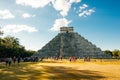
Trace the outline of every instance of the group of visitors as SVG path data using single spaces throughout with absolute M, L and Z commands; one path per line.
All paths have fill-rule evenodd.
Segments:
M 71 62 L 72 60 L 73 62 L 76 61 L 77 58 L 75 56 L 71 56 L 73 57 L 70 57 L 69 61 Z
M 6 58 L 5 63 L 6 61 L 6 66 L 11 66 L 12 62 L 15 64 L 17 60 L 18 66 L 21 60 L 20 56 L 16 58 L 15 55 L 13 58 L 9 57 L 10 58 Z
M 84 57 L 84 61 L 90 62 L 90 57 Z
M 39 58 L 37 57 L 27 57 L 23 58 L 23 61 L 26 62 L 38 62 L 39 60 Z

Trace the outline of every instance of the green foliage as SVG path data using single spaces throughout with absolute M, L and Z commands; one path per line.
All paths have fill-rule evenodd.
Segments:
M 112 53 L 114 57 L 118 56 L 119 50 L 117 50 L 117 49 L 112 52 Z
M 114 58 L 119 56 L 120 58 L 120 50 L 114 49 L 116 50 L 111 51 L 109 50 L 105 50 L 105 53 L 110 55 L 114 57 Z
M 120 58 L 120 52 L 119 50 L 118 55 Z
M 105 53 L 109 55 L 113 56 L 112 52 L 109 50 L 105 50 Z
M 0 38 L 0 56 L 1 58 L 8 57 L 14 57 L 14 56 L 18 57 L 19 56 L 24 57 L 28 57 L 34 54 L 35 52 L 36 51 L 31 51 L 25 50 L 25 48 L 21 45 L 20 45 L 19 40 L 20 39 L 16 38 L 10 36 L 6 36 L 8 37 Z

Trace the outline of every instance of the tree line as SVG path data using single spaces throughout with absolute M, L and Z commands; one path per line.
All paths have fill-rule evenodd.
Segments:
M 24 46 L 22 45 L 20 45 L 19 39 L 11 36 L 7 36 L 2 38 L 0 36 L 0 58 L 12 57 L 16 56 L 17 58 L 19 56 L 24 58 L 25 57 L 29 57 L 35 53 L 35 51 L 30 50 L 26 50 Z
M 109 50 L 105 50 L 105 53 L 112 56 L 114 58 L 120 58 L 120 50 L 116 49 L 112 51 Z

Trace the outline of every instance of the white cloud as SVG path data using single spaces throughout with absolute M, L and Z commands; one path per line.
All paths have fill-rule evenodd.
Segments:
M 77 3 L 82 1 L 80 0 L 71 0 L 68 2 L 73 3 Z
M 16 17 L 9 11 L 10 10 L 5 9 L 6 10 L 0 10 L 0 19 L 8 19 Z
M 29 32 L 36 32 L 38 30 L 34 27 L 33 27 L 25 25 L 19 25 L 13 24 L 11 25 L 7 25 L 2 28 L 2 30 L 6 33 L 16 33 L 24 31 Z
M 51 0 L 16 0 L 16 3 L 24 6 L 31 6 L 33 8 L 41 8 L 49 4 Z
M 82 0 L 55 0 L 57 1 L 52 1 L 53 7 L 56 9 L 54 10 L 60 11 L 60 13 L 63 17 L 67 16 L 72 4 L 75 3 L 77 3 L 81 1 Z
M 29 13 L 25 13 L 21 16 L 24 18 L 36 17 L 34 16 L 36 15 L 27 14 Z
M 79 14 L 80 17 L 83 17 L 81 16 L 86 17 L 90 15 L 94 12 L 96 11 L 93 9 L 88 9 L 90 10 L 86 10 L 80 13 Z
M 60 11 L 60 13 L 63 17 L 67 16 L 72 4 L 74 3 L 78 3 L 82 1 L 80 0 L 16 0 L 16 3 L 24 6 L 31 6 L 33 8 L 41 8 L 46 6 L 47 5 L 51 6 L 52 5 L 53 6 L 55 10 Z
M 54 24 L 52 28 L 49 30 L 54 31 L 59 31 L 61 26 L 62 28 L 63 26 L 67 27 L 69 24 L 70 23 L 72 22 L 70 21 L 69 21 L 65 18 L 59 18 L 61 19 L 56 19 Z
M 53 2 L 53 7 L 58 11 L 60 11 L 60 13 L 63 17 L 67 16 L 68 12 L 71 7 L 71 4 L 66 0 L 56 0 L 54 4 Z
M 80 12 L 88 7 L 88 5 L 87 4 L 83 4 L 83 5 L 78 8 L 80 8 L 79 12 Z

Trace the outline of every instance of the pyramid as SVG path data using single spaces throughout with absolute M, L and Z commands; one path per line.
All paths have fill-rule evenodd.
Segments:
M 76 32 L 74 32 L 73 27 L 61 27 L 60 30 L 60 34 L 59 32 L 57 36 L 56 36 L 43 47 L 39 50 L 38 50 L 36 54 L 34 54 L 34 56 L 45 57 L 55 57 L 53 56 L 60 57 L 69 57 L 74 56 L 83 58 L 84 57 L 88 57 L 88 56 L 92 58 L 99 58 L 103 56 L 104 54 L 104 53 L 101 49 L 97 47 L 86 39 L 80 35 Z

